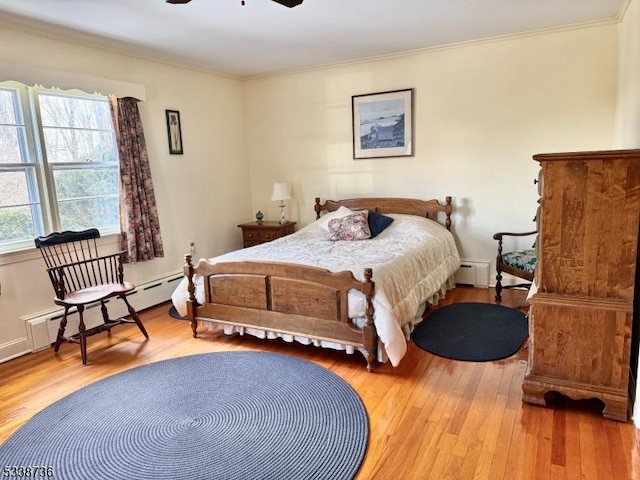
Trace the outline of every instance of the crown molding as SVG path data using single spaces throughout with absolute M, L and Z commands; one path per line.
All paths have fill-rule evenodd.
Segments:
M 168 60 L 151 51 L 143 52 L 136 48 L 102 38 L 98 41 L 95 36 L 53 25 L 49 25 L 45 28 L 33 21 L 16 16 L 8 16 L 0 20 L 0 27 L 27 35 L 61 42 L 80 47 L 96 49 L 106 53 L 119 55 L 135 59 L 187 70 L 234 80 L 240 80 L 241 76 L 220 72 L 213 69 L 182 62 Z
M 617 16 L 618 23 L 622 21 L 630 5 L 631 1 L 632 0 L 623 0 L 623 2 L 620 7 Z
M 524 38 L 560 33 L 583 29 L 619 24 L 618 16 L 605 19 L 576 23 L 555 27 L 550 27 L 488 37 L 484 38 L 441 45 L 370 57 L 300 68 L 242 77 L 243 81 L 255 80 L 323 70 L 339 67 L 392 60 L 401 58 L 445 51 L 508 41 Z
M 164 59 L 154 52 L 142 52 L 122 44 L 111 42 L 105 38 L 99 41 L 90 35 L 54 26 L 44 29 L 36 22 L 16 16 L 0 19 L 0 26 L 9 29 L 22 33 L 34 36 L 47 38 L 84 47 L 90 47 L 110 53 L 122 55 L 137 59 L 189 70 L 230 79 L 246 81 L 256 80 L 324 70 L 339 67 L 377 62 L 450 50 L 513 40 L 517 39 L 570 31 L 601 26 L 618 24 L 622 19 L 628 8 L 631 0 L 624 0 L 616 16 L 603 19 L 576 23 L 554 27 L 550 27 L 488 37 L 484 38 L 398 52 L 331 63 L 281 70 L 253 75 L 242 76 L 223 73 L 210 68 L 198 66 L 185 62 L 180 62 Z

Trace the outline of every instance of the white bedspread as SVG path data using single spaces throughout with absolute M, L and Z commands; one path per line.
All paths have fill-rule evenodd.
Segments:
M 407 351 L 407 337 L 426 302 L 436 303 L 444 293 L 445 289 L 453 286 L 452 277 L 460 265 L 460 258 L 452 233 L 437 222 L 413 215 L 390 214 L 395 220 L 390 226 L 375 238 L 361 241 L 328 241 L 326 232 L 315 222 L 290 235 L 271 242 L 221 255 L 210 260 L 216 262 L 245 260 L 268 261 L 282 261 L 320 267 L 337 272 L 349 269 L 358 280 L 364 280 L 364 268 L 372 267 L 375 286 L 374 305 L 375 311 L 374 320 L 378 335 L 390 362 L 396 367 Z M 182 315 L 186 315 L 186 279 L 182 280 L 171 297 L 176 308 Z M 349 296 L 350 318 L 364 317 L 364 296 L 358 291 Z M 196 280 L 196 297 L 200 303 L 204 301 L 203 283 L 201 278 Z

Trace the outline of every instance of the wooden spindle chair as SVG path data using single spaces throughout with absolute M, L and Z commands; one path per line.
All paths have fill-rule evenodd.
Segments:
M 498 241 L 498 251 L 496 261 L 496 273 L 495 296 L 496 301 L 501 301 L 501 291 L 505 288 L 530 287 L 534 277 L 536 262 L 536 251 L 534 247 L 524 250 L 503 252 L 503 241 L 505 237 L 523 237 L 537 235 L 537 230 L 526 232 L 498 232 L 493 235 L 493 239 Z M 510 285 L 502 285 L 502 273 L 507 273 L 522 279 L 526 280 L 526 282 Z
M 80 344 L 83 365 L 87 365 L 86 337 L 105 331 L 110 332 L 111 328 L 119 324 L 135 323 L 147 339 L 148 335 L 136 311 L 125 296 L 136 288 L 134 284 L 124 281 L 123 266 L 125 251 L 108 255 L 100 256 L 98 252 L 97 240 L 100 236 L 100 232 L 94 228 L 76 232 L 69 231 L 52 233 L 35 239 L 35 245 L 41 252 L 47 268 L 47 272 L 55 292 L 54 303 L 64 307 L 64 313 L 60 323 L 54 350 L 58 352 L 62 339 Z M 123 300 L 131 318 L 109 319 L 106 302 L 113 297 Z M 84 320 L 84 311 L 87 306 L 100 302 L 103 324 L 87 329 Z M 65 331 L 68 315 L 71 308 L 76 308 L 79 318 L 79 330 L 77 334 L 65 338 Z

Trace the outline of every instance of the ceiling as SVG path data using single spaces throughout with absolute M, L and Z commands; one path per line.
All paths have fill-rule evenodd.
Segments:
M 527 31 L 616 18 L 626 0 L 306 0 L 298 7 L 288 8 L 269 0 L 245 0 L 246 5 L 241 5 L 241 0 L 194 0 L 184 5 L 173 5 L 158 0 L 0 0 L 0 24 L 59 38 L 67 39 L 122 52 L 242 77 L 355 60 Z

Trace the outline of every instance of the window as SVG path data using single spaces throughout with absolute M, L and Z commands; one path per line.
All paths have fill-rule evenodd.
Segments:
M 0 82 L 0 193 L 0 253 L 33 246 L 33 238 L 56 231 L 75 230 L 96 227 L 103 233 L 115 233 L 119 231 L 119 167 L 114 131 L 107 97 L 95 94 L 73 93 L 37 87 L 29 87 L 13 82 Z

